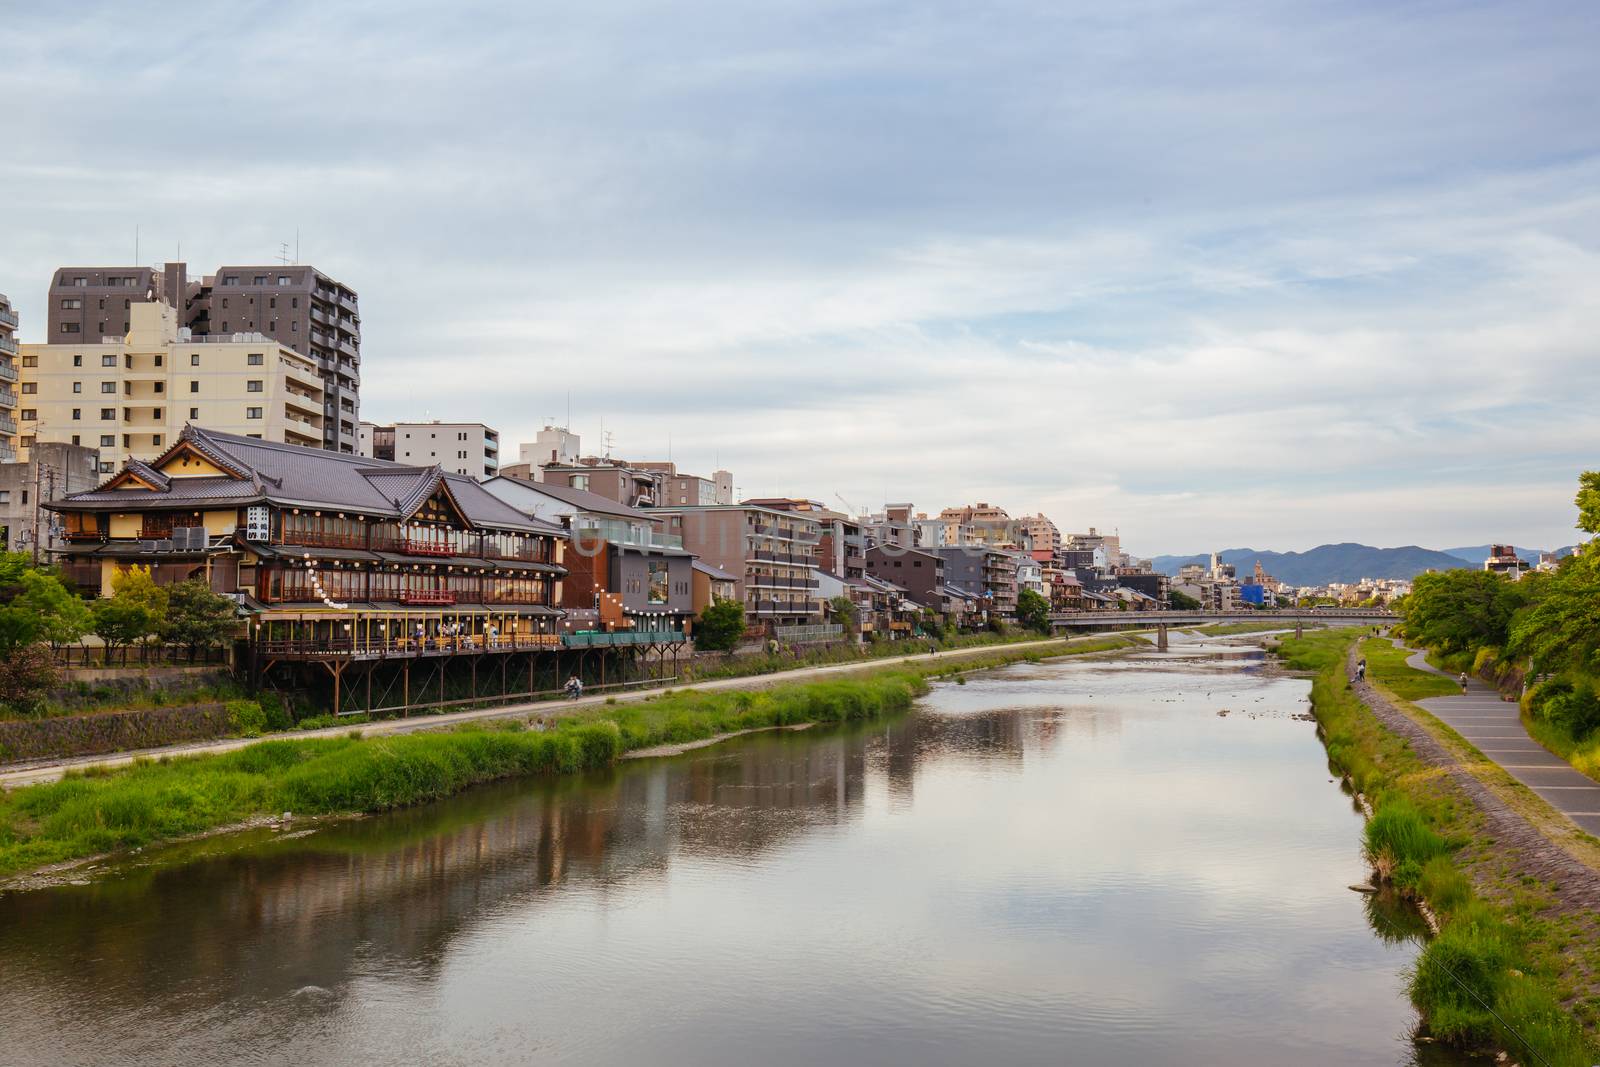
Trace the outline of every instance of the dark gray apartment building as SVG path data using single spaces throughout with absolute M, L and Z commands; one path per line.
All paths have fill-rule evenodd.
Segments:
M 195 337 L 261 334 L 311 358 L 317 364 L 324 386 L 324 449 L 354 454 L 358 445 L 360 367 L 360 318 L 357 292 L 309 265 L 222 266 L 199 282 L 188 279 L 186 263 L 165 263 L 162 269 L 138 267 L 67 267 L 56 270 L 49 291 L 48 340 L 53 343 L 98 343 L 102 336 L 122 336 L 129 328 L 131 304 L 163 300 L 179 311 L 179 320 Z

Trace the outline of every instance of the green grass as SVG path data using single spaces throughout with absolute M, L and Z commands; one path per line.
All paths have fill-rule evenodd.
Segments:
M 1197 632 L 1210 636 L 1240 635 L 1275 631 L 1294 630 L 1293 623 L 1281 619 L 1274 621 L 1219 623 L 1207 623 L 1194 628 Z M 1307 623 L 1305 629 L 1318 628 L 1321 624 Z
M 1365 830 L 1365 852 L 1378 871 L 1402 892 L 1427 902 L 1443 924 L 1440 934 L 1428 941 L 1415 964 L 1409 981 L 1409 993 L 1434 1037 L 1467 1047 L 1505 1048 L 1517 1062 L 1528 1063 L 1527 1045 L 1556 1067 L 1585 1067 L 1600 1062 L 1600 1048 L 1568 1007 L 1579 1002 L 1568 982 L 1594 982 L 1594 976 L 1571 972 L 1574 930 L 1584 929 L 1571 917 L 1549 918 L 1530 891 L 1503 903 L 1481 898 L 1458 861 L 1467 852 L 1493 857 L 1496 845 L 1481 834 L 1473 806 L 1410 749 L 1408 744 L 1382 726 L 1351 689 L 1344 671 L 1344 655 L 1361 634 L 1334 630 L 1283 641 L 1280 654 L 1289 666 L 1316 671 L 1311 698 L 1332 766 L 1368 798 L 1375 811 Z M 1413 680 L 1365 648 L 1371 678 Z M 1520 874 L 1518 882 L 1537 884 L 1529 875 Z
M 1360 654 L 1367 659 L 1369 678 L 1380 683 L 1401 698 L 1413 701 L 1432 697 L 1460 694 L 1459 684 L 1452 679 L 1411 667 L 1405 662 L 1410 654 L 1385 638 L 1367 638 L 1361 642 Z

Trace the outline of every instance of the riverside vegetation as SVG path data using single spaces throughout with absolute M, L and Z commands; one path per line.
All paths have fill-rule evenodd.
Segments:
M 1360 634 L 1332 631 L 1283 640 L 1279 650 L 1287 667 L 1315 672 L 1311 699 L 1331 764 L 1373 808 L 1364 832 L 1364 852 L 1380 877 L 1433 910 L 1440 931 L 1426 943 L 1410 975 L 1409 992 L 1433 1037 L 1467 1047 L 1491 1046 L 1509 1050 L 1517 1062 L 1586 1067 L 1600 1061 L 1600 1051 L 1591 1034 L 1600 1018 L 1600 998 L 1592 994 L 1600 959 L 1590 931 L 1594 918 L 1552 913 L 1547 888 L 1530 876 L 1499 867 L 1493 842 L 1485 838 L 1478 809 L 1447 776 L 1421 759 L 1405 740 L 1384 727 L 1349 686 L 1344 657 Z M 1371 680 L 1395 694 L 1435 695 L 1432 678 L 1406 666 L 1388 643 L 1372 640 L 1363 645 Z
M 670 690 L 636 701 L 598 706 L 549 723 L 519 718 L 469 724 L 447 731 L 364 738 L 356 731 L 334 738 L 266 740 L 233 752 L 138 761 L 128 767 L 72 772 L 59 781 L 0 794 L 0 877 L 88 856 L 176 839 L 288 811 L 308 815 L 375 812 L 437 799 L 479 783 L 536 774 L 571 774 L 607 766 L 631 750 L 706 739 L 737 731 L 800 724 L 861 720 L 905 711 L 931 679 L 1022 661 L 1130 647 L 1130 639 L 1108 637 L 1071 646 L 1002 650 L 970 660 L 886 668 L 852 677 L 737 691 Z

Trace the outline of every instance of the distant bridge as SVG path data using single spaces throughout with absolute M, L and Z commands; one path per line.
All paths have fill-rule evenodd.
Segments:
M 1225 621 L 1276 622 L 1294 626 L 1297 637 L 1306 623 L 1338 626 L 1369 625 L 1398 621 L 1399 617 L 1395 612 L 1384 609 L 1308 608 L 1211 612 L 1201 610 L 1187 611 L 1107 611 L 1051 614 L 1049 622 L 1055 630 L 1123 627 L 1154 628 L 1157 632 L 1157 648 L 1167 650 L 1169 626 L 1185 627 Z

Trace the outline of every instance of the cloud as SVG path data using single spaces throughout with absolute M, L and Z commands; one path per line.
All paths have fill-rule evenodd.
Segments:
M 1568 5 L 1130 5 L 823 3 L 632 2 L 599 6 L 342 4 L 174 5 L 157 21 L 124 4 L 17 12 L 8 24 L 15 60 L 0 75 L 16 128 L 0 170 L 0 201 L 11 205 L 0 284 L 22 307 L 25 339 L 37 338 L 52 266 L 125 259 L 183 255 L 194 269 L 276 255 L 281 241 L 362 292 L 364 416 L 482 418 L 516 442 L 567 406 L 592 447 L 602 419 L 624 455 L 673 455 L 690 469 L 730 466 L 745 492 L 940 506 L 975 499 L 1053 515 L 1062 526 L 1118 527 L 1135 551 L 1194 551 L 1222 544 L 1557 542 L 1567 537 L 1574 475 L 1592 461 L 1600 307 L 1600 105 L 1585 92 L 1600 16 Z M 84 19 L 106 31 L 92 62 L 79 47 Z

